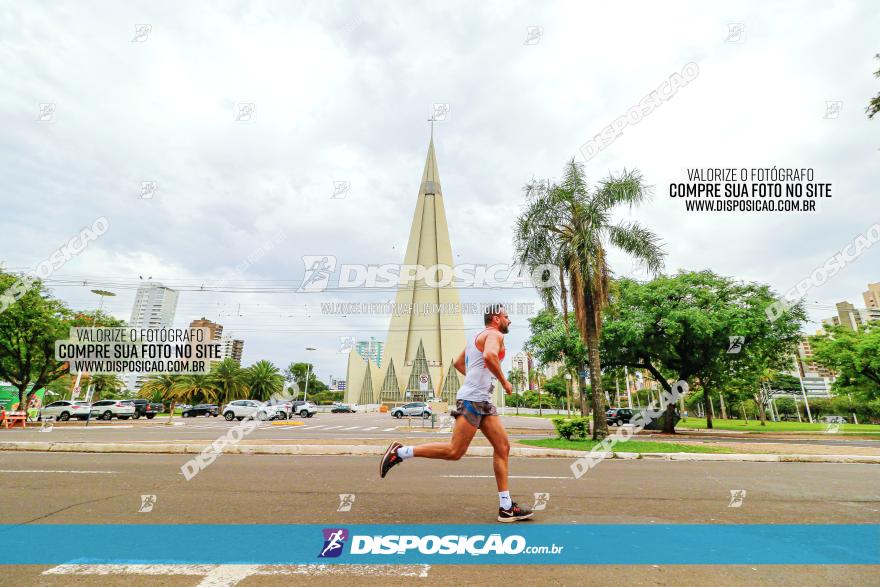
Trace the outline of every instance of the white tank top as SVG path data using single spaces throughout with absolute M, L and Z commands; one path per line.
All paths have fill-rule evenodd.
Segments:
M 476 347 L 476 339 L 486 330 L 482 330 L 468 341 L 465 351 L 465 365 L 466 373 L 464 383 L 457 393 L 456 399 L 482 402 L 491 400 L 495 378 L 484 363 L 483 352 Z M 502 354 L 499 358 L 504 358 Z

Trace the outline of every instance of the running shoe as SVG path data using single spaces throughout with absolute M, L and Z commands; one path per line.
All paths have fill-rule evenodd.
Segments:
M 386 451 L 380 463 L 380 477 L 383 479 L 391 468 L 399 464 L 403 460 L 397 454 L 397 449 L 401 448 L 403 445 L 398 442 L 393 442 Z
M 533 511 L 528 508 L 519 506 L 516 502 L 513 502 L 511 508 L 505 510 L 499 507 L 499 512 L 497 520 L 500 522 L 514 522 L 528 519 L 533 516 Z

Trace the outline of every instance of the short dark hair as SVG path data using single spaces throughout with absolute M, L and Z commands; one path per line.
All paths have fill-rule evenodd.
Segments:
M 492 304 L 485 307 L 484 314 L 484 325 L 488 325 L 492 320 L 495 316 L 499 315 L 504 308 L 503 304 L 497 303 L 499 304 Z

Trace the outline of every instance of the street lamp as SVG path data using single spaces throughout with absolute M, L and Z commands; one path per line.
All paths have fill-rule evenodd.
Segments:
M 307 361 L 307 371 L 305 384 L 304 391 L 304 401 L 307 401 L 307 396 L 308 386 L 310 375 L 310 368 L 311 364 Z M 313 351 L 317 350 L 316 348 L 306 347 L 305 351 Z
M 90 291 L 100 297 L 99 307 L 93 319 L 92 326 L 93 328 L 95 326 L 97 318 L 103 307 L 103 301 L 105 297 L 113 297 L 117 294 L 104 290 L 94 289 Z M 71 401 L 72 401 L 78 396 L 82 375 L 82 371 L 79 371 L 76 378 L 74 388 L 72 392 Z

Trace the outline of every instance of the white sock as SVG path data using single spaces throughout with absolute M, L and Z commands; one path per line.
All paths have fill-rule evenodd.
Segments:
M 498 493 L 499 496 L 500 506 L 502 509 L 507 510 L 512 507 L 512 502 L 509 491 L 503 491 Z
M 401 459 L 405 459 L 413 457 L 414 455 L 413 453 L 414 447 L 410 446 L 403 446 L 405 447 L 398 448 L 396 452 Z

